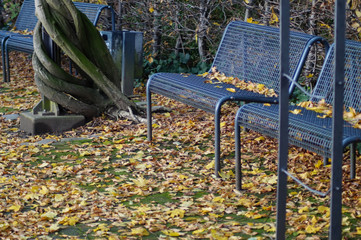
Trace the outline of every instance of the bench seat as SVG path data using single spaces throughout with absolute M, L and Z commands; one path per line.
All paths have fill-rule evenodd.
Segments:
M 234 88 L 234 85 L 224 83 L 216 85 L 221 87 L 216 89 L 215 86 L 211 84 L 204 84 L 205 78 L 195 75 L 183 75 L 175 73 L 160 73 L 152 76 L 149 81 L 153 83 L 149 86 L 149 90 L 170 98 L 177 100 L 208 112 L 214 113 L 216 106 L 220 99 L 229 100 L 238 100 L 254 102 L 270 102 L 277 103 L 279 98 L 273 97 L 266 97 L 263 95 L 257 93 L 236 88 L 234 93 L 227 90 L 227 88 Z

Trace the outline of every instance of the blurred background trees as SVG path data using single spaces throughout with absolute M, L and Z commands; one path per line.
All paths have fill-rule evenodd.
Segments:
M 144 48 L 145 52 L 144 71 L 144 78 L 153 73 L 161 71 L 174 72 L 190 72 L 195 73 L 207 71 L 217 49 L 226 25 L 233 20 L 243 20 L 255 23 L 275 26 L 279 26 L 279 0 L 145 0 L 83 0 L 81 1 L 111 5 L 117 13 L 117 29 L 144 31 Z M 291 5 L 291 29 L 321 36 L 332 42 L 334 17 L 334 0 L 292 0 Z M 354 40 L 359 40 L 361 36 L 361 0 L 348 0 L 347 37 Z M 4 20 L 3 28 L 11 28 L 22 3 L 22 0 L 2 0 L 3 9 L 0 21 Z M 311 72 L 314 66 L 308 66 Z

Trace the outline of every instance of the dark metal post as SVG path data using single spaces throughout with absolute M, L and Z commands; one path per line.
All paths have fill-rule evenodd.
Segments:
M 331 218 L 329 239 L 341 239 L 342 235 L 341 226 L 342 228 L 342 165 L 343 149 L 342 145 L 343 125 L 343 102 L 344 80 L 345 38 L 345 22 L 346 0 L 337 0 L 335 8 L 336 19 L 335 28 L 335 62 L 334 77 L 335 75 L 334 84 L 334 98 L 333 107 L 334 111 L 333 118 L 333 124 L 332 163 L 331 194 Z
M 276 239 L 280 240 L 285 239 L 286 225 L 286 212 L 287 190 L 287 176 L 285 172 L 287 170 L 288 154 L 288 116 L 289 108 L 288 103 L 289 95 L 288 91 L 289 81 L 286 76 L 289 74 L 289 36 L 290 32 L 289 27 L 290 18 L 289 9 L 289 0 L 281 0 L 280 42 L 281 51 L 280 56 L 281 61 L 280 66 L 281 75 L 280 80 L 280 93 L 279 116 L 279 132 L 278 175 L 277 198 L 277 211 L 276 234 Z

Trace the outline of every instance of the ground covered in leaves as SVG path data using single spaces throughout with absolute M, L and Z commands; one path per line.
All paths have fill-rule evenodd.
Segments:
M 171 108 L 173 112 L 154 114 L 154 142 L 146 141 L 146 124 L 135 124 L 126 120 L 113 120 L 103 115 L 84 126 L 59 135 L 29 136 L 19 130 L 19 119 L 7 120 L 2 116 L 31 109 L 40 98 L 33 81 L 30 60 L 26 56 L 12 54 L 12 83 L 0 83 L 0 122 L 1 126 L 0 145 L 0 239 L 7 239 L 253 239 L 272 239 L 275 235 L 275 206 L 277 145 L 275 141 L 253 132 L 242 133 L 242 154 L 245 191 L 235 192 L 233 124 L 235 106 L 229 106 L 222 120 L 222 156 L 224 164 L 220 179 L 213 178 L 214 156 L 213 139 L 214 133 L 213 116 L 207 113 L 155 95 L 154 101 L 158 104 Z M 326 239 L 328 235 L 330 197 L 320 198 L 312 195 L 290 181 L 287 208 L 287 239 Z M 343 235 L 345 239 L 361 239 L 361 177 L 360 158 L 358 158 L 357 179 L 349 180 L 349 159 L 346 151 L 344 164 L 343 219 Z M 328 191 L 330 179 L 330 166 L 324 166 L 321 157 L 297 148 L 290 148 L 289 165 L 292 172 L 318 190 Z M 144 100 L 144 88 L 138 88 L 136 93 Z

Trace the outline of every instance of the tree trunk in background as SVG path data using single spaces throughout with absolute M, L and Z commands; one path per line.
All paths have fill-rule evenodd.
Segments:
M 154 9 L 153 14 L 154 19 L 153 22 L 153 56 L 156 57 L 158 56 L 160 52 L 160 48 L 162 39 L 162 23 L 161 19 L 162 15 L 160 11 L 160 7 L 161 3 L 154 2 L 153 11 Z
M 118 11 L 117 22 L 117 28 L 115 29 L 121 30 L 122 28 L 122 6 L 123 2 L 122 0 L 118 0 L 118 6 L 117 13 Z
M 206 44 L 205 40 L 208 22 L 207 15 L 209 9 L 208 8 L 209 1 L 205 0 L 200 0 L 199 13 L 199 23 L 196 31 L 196 35 L 198 46 L 198 51 L 201 61 L 205 61 L 206 59 Z
M 250 17 L 250 13 L 252 6 L 253 8 L 253 4 L 254 0 L 249 0 L 249 2 L 246 7 L 245 16 L 244 21 L 248 21 L 246 20 Z
M 312 0 L 311 11 L 309 19 L 309 26 L 310 24 L 309 34 L 316 35 L 316 24 L 315 19 L 316 21 L 315 17 L 316 13 L 315 15 L 316 7 L 316 0 Z
M 270 11 L 269 0 L 265 0 L 264 7 L 264 11 L 263 24 L 267 26 L 269 25 L 270 16 L 271 12 Z
M 3 5 L 3 1 L 0 1 L 0 28 L 4 27 L 4 19 L 3 15 L 4 11 Z
M 309 76 L 309 75 L 314 73 L 317 61 L 317 48 L 315 47 L 313 48 L 312 48 L 309 54 L 309 58 L 305 65 L 306 75 Z M 308 33 L 312 35 L 317 35 L 316 30 L 316 12 L 315 14 L 316 8 L 316 0 L 312 0 L 311 6 L 311 10 L 309 18 L 309 29 Z M 307 87 L 312 87 L 312 85 L 311 78 L 306 78 L 306 82 L 305 82 Z
M 178 5 L 174 6 L 174 9 L 172 13 L 174 16 L 173 23 L 174 21 L 174 32 L 177 37 L 175 45 L 175 49 L 174 51 L 176 56 L 178 56 L 180 51 L 182 48 L 182 35 L 181 30 L 179 26 L 180 21 L 179 10 L 180 12 L 180 7 L 181 6 Z

